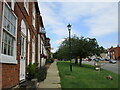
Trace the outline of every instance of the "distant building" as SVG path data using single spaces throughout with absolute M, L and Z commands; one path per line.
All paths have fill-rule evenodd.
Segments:
M 107 56 L 111 59 L 118 60 L 118 59 L 120 56 L 120 49 L 119 44 L 117 47 L 113 47 L 109 48 L 106 50 Z

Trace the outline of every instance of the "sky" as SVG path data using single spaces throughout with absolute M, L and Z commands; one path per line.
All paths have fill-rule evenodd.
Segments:
M 69 1 L 65 2 L 59 1 L 58 2 L 52 1 L 40 1 L 39 4 L 41 15 L 43 19 L 44 26 L 46 31 L 46 35 L 51 39 L 51 42 L 52 52 L 55 52 L 59 47 L 64 38 L 68 37 L 68 32 L 67 25 L 70 23 L 72 25 L 71 30 L 71 34 L 72 36 L 75 34 L 79 37 L 81 36 L 93 38 L 96 38 L 99 45 L 104 47 L 105 48 L 109 48 L 112 46 L 117 46 L 118 42 L 118 3 L 116 2 L 92 2 L 94 1 L 88 2 Z

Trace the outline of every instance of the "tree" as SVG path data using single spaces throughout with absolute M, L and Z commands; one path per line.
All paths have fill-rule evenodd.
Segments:
M 99 46 L 96 39 L 94 38 L 86 38 L 82 36 L 81 37 L 73 36 L 71 39 L 71 54 L 72 52 L 71 56 L 72 54 L 71 58 L 75 58 L 75 62 L 77 65 L 78 59 L 77 59 L 79 56 L 80 60 L 79 66 L 80 65 L 81 67 L 82 63 L 82 58 L 85 58 L 89 56 L 96 55 L 100 55 L 100 52 L 101 54 L 104 50 L 105 49 L 101 46 L 100 48 Z M 69 54 L 70 56 L 69 51 L 70 53 L 69 46 L 69 40 L 67 37 L 62 43 L 59 48 L 57 52 L 56 51 L 55 56 L 59 59 L 65 59 L 69 60 Z

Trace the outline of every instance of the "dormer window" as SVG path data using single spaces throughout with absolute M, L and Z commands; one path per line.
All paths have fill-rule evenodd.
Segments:
M 35 18 L 36 14 L 35 9 L 35 4 L 33 4 L 32 17 L 32 23 L 35 28 Z
M 24 6 L 28 14 L 29 14 L 29 0 L 24 0 Z

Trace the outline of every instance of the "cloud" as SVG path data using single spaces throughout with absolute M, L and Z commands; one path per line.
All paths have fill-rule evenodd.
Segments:
M 110 34 L 116 32 L 118 32 L 118 14 L 117 7 L 117 3 L 115 4 L 107 4 L 105 8 L 104 6 L 100 8 L 96 8 L 96 10 L 94 10 L 95 15 L 94 13 L 92 16 L 92 17 L 85 21 L 87 25 L 88 25 L 90 29 L 89 34 L 92 36 L 101 36 Z M 102 6 L 101 4 L 100 6 Z
M 58 49 L 58 47 L 54 47 L 51 51 L 53 53 L 55 53 Z
M 63 2 L 40 2 L 39 4 L 44 23 L 47 33 L 52 34 L 49 36 L 52 40 L 53 36 L 55 39 L 52 43 L 52 45 L 55 49 L 56 50 L 62 39 L 63 38 L 67 37 L 68 35 L 67 27 L 66 27 L 68 23 L 72 24 L 72 35 L 74 34 L 81 35 L 82 30 L 78 31 L 75 27 L 77 25 L 81 22 L 83 22 L 84 25 L 90 29 L 87 32 L 89 37 L 100 37 L 111 34 L 111 33 L 116 32 L 117 32 L 118 28 L 117 24 L 118 22 L 117 3 L 101 2 L 76 2 L 67 2 L 69 3 Z
M 116 42 L 105 42 L 100 44 L 104 45 L 104 49 L 105 47 L 106 49 L 111 47 L 111 46 L 115 47 L 119 44 Z
M 60 40 L 56 40 L 56 41 L 52 43 L 56 44 L 60 44 L 66 39 L 61 39 Z
M 66 18 L 66 21 L 74 23 L 77 22 L 79 23 L 82 18 L 86 16 L 86 17 L 90 17 L 89 18 L 85 18 L 83 21 L 85 25 L 89 27 L 90 30 L 89 33 L 90 36 L 101 36 L 109 34 L 115 32 L 117 32 L 118 28 L 117 29 L 118 25 L 118 18 L 117 3 L 96 3 L 92 2 L 94 3 L 64 3 L 63 5 L 63 9 L 60 11 L 65 13 L 61 15 L 63 18 Z M 67 15 L 67 19 L 66 17 Z
M 37 0 L 40 2 L 119 2 L 119 0 L 39 0 L 41 1 Z

